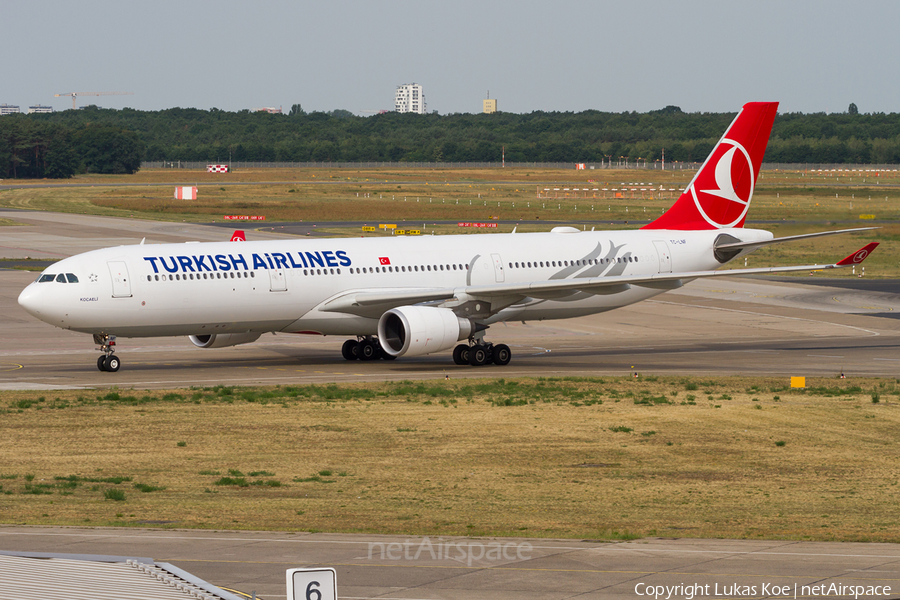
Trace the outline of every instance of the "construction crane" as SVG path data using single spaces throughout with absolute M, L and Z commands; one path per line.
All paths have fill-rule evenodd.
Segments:
M 79 96 L 94 96 L 117 95 L 133 95 L 133 92 L 74 92 L 72 93 L 55 94 L 55 97 L 70 96 L 72 97 L 72 108 L 76 110 L 76 98 Z

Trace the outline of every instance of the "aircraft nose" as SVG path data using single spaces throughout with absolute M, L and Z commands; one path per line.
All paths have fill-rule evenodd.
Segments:
M 18 304 L 30 314 L 36 317 L 40 318 L 43 309 L 42 294 L 35 284 L 31 284 L 22 291 L 18 298 Z

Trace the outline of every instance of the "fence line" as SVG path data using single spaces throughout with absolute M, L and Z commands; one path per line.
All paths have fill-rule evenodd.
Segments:
M 236 161 L 227 164 L 233 169 L 269 168 L 290 169 L 363 169 L 386 168 L 430 169 L 480 169 L 501 167 L 501 163 L 492 162 L 258 162 Z M 807 163 L 763 163 L 760 169 L 771 171 L 777 170 L 796 171 L 897 171 L 900 165 L 893 164 L 829 164 Z M 659 162 L 658 162 L 584 163 L 586 170 L 663 170 Z M 142 169 L 206 169 L 209 164 L 226 164 L 206 161 L 179 161 L 149 161 L 140 163 Z M 565 162 L 507 162 L 505 166 L 511 168 L 560 169 L 575 170 L 575 163 Z M 701 162 L 676 162 L 666 163 L 665 170 L 693 170 L 699 168 Z

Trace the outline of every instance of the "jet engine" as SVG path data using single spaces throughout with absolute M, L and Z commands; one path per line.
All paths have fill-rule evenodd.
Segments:
M 448 349 L 452 347 L 460 340 L 468 338 L 473 329 L 472 321 L 460 318 L 451 310 L 443 308 L 416 306 L 403 306 L 386 311 L 381 317 L 378 324 L 378 339 L 384 351 L 393 357 L 423 355 Z
M 196 346 L 202 348 L 219 348 L 239 345 L 254 342 L 261 336 L 261 333 L 247 332 L 246 333 L 230 334 L 215 334 L 193 335 L 189 336 L 190 341 Z

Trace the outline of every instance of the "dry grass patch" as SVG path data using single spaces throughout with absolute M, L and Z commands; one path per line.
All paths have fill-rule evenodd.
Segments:
M 895 504 L 899 475 L 893 450 L 900 421 L 900 387 L 895 380 L 821 380 L 805 391 L 791 391 L 783 381 L 753 378 L 647 378 L 568 378 L 260 388 L 213 388 L 167 392 L 112 391 L 104 394 L 4 392 L 1 485 L 5 523 L 118 525 L 162 523 L 183 527 L 337 531 L 424 534 L 516 535 L 591 538 L 651 535 L 839 540 L 898 541 Z

